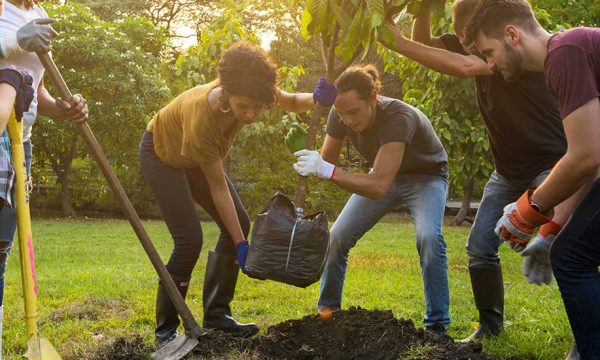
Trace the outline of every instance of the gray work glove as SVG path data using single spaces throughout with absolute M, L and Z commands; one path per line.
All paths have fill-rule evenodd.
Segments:
M 0 56 L 6 58 L 27 52 L 46 53 L 50 51 L 50 39 L 59 34 L 49 25 L 55 21 L 49 18 L 42 18 L 33 20 L 22 27 L 14 34 L 7 35 L 0 38 Z
M 529 283 L 539 285 L 543 283 L 548 285 L 551 283 L 553 275 L 552 269 L 549 258 L 549 250 L 555 236 L 550 234 L 544 237 L 538 234 L 521 253 L 524 258 L 522 271 L 527 278 Z

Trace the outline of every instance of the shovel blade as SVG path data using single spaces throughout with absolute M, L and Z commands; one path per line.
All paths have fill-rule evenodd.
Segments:
M 31 338 L 28 342 L 28 349 L 24 356 L 31 360 L 61 360 L 61 357 L 52 345 L 47 339 L 43 338 Z
M 158 350 L 151 355 L 152 359 L 159 360 L 178 360 L 184 357 L 196 347 L 198 343 L 198 339 L 185 335 L 181 335 L 166 344 Z

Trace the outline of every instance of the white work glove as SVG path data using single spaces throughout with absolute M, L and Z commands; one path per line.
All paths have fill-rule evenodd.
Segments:
M 522 271 L 527 278 L 529 283 L 539 285 L 543 283 L 548 285 L 551 283 L 553 275 L 552 269 L 549 258 L 549 253 L 550 247 L 556 235 L 548 235 L 545 237 L 538 234 L 521 253 L 524 258 Z
M 322 179 L 328 180 L 332 179 L 336 166 L 323 160 L 319 153 L 316 151 L 304 149 L 296 152 L 294 154 L 297 158 L 297 162 L 293 166 L 298 173 L 303 176 L 317 176 Z
M 0 38 L 0 57 L 7 58 L 27 52 L 47 53 L 50 49 L 50 39 L 55 36 L 58 35 L 50 25 L 55 20 L 48 18 L 34 19 L 22 27 L 15 33 L 6 35 Z

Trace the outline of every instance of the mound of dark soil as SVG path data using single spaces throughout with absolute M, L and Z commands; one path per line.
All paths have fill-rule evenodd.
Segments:
M 209 331 L 201 337 L 198 345 L 187 359 L 242 359 L 337 360 L 345 359 L 390 360 L 404 359 L 419 360 L 502 360 L 503 358 L 482 354 L 482 346 L 478 344 L 463 345 L 455 343 L 449 338 L 416 328 L 410 320 L 396 319 L 390 311 L 369 311 L 359 308 L 351 308 L 348 310 L 335 312 L 330 320 L 322 320 L 316 315 L 306 316 L 301 319 L 291 320 L 269 327 L 265 333 L 250 339 L 235 338 L 218 331 Z M 93 358 L 105 360 L 139 359 L 147 358 L 151 350 L 138 339 L 131 340 L 117 339 L 111 348 L 104 348 Z
M 346 311 L 335 312 L 330 320 L 323 320 L 315 315 L 307 316 L 301 319 L 287 321 L 270 327 L 266 333 L 251 339 L 237 339 L 218 332 L 209 332 L 200 339 L 200 343 L 194 351 L 194 357 L 211 359 L 224 358 L 235 358 L 237 354 L 240 358 L 312 360 L 329 359 L 391 359 L 395 360 L 404 358 L 433 360 L 440 359 L 473 360 L 502 358 L 481 354 L 482 347 L 478 344 L 464 345 L 454 343 L 451 339 L 416 328 L 410 320 L 396 319 L 390 311 L 369 311 L 358 308 L 351 308 Z

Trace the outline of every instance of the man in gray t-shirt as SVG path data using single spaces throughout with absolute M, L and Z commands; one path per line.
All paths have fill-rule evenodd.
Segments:
M 424 325 L 428 330 L 443 333 L 450 322 L 446 247 L 441 229 L 448 186 L 447 154 L 425 115 L 415 108 L 398 100 L 378 95 L 380 86 L 376 69 L 371 66 L 350 67 L 336 80 L 337 96 L 327 124 L 327 133 L 321 153 L 309 150 L 302 150 L 295 153 L 299 161 L 293 166 L 302 176 L 317 176 L 322 179 L 329 180 L 353 193 L 330 230 L 330 249 L 322 277 L 318 309 L 322 318 L 328 318 L 332 312 L 340 309 L 349 251 L 363 235 L 385 215 L 402 203 L 407 206 L 414 220 L 417 246 L 421 260 L 426 306 Z M 369 163 L 372 168 L 368 174 L 348 172 L 335 167 L 346 136 L 349 136 L 357 150 Z
M 333 109 L 330 113 L 327 124 L 326 133 L 337 139 L 343 139 L 348 136 L 361 156 L 365 158 L 371 168 L 381 145 L 395 141 L 406 143 L 403 159 L 397 173 L 398 177 L 403 174 L 416 174 L 448 176 L 448 157 L 428 118 L 418 109 L 402 101 L 382 96 L 378 97 L 376 116 L 374 127 L 367 132 L 357 133 L 341 122 L 339 114 Z

